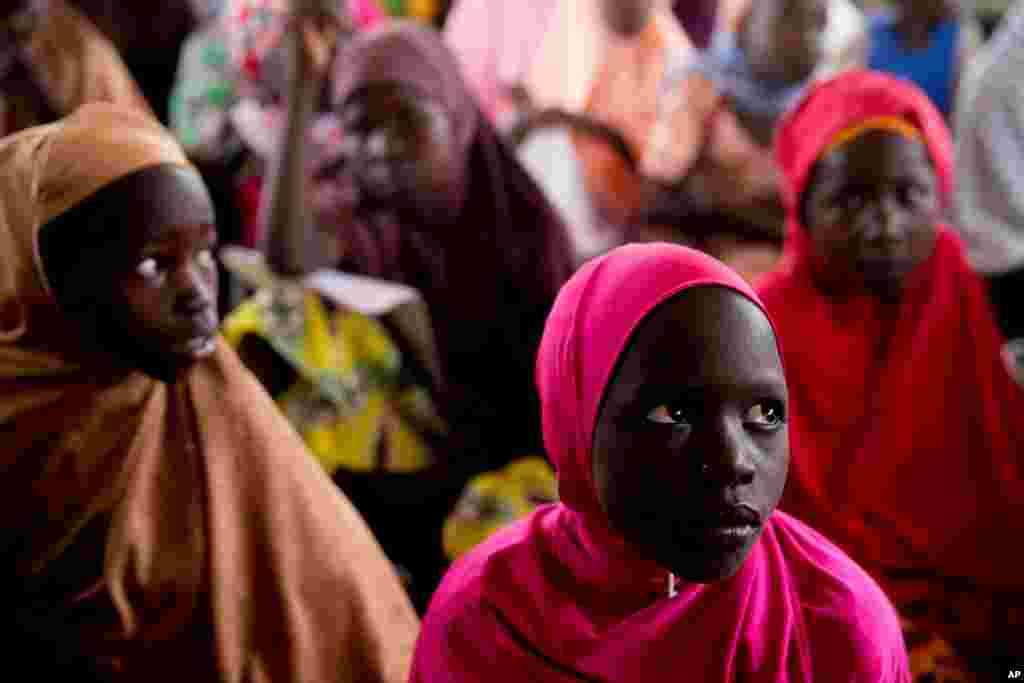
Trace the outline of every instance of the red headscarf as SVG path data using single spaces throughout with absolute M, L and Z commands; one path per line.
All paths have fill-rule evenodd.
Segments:
M 549 316 L 537 361 L 536 377 L 541 396 L 545 443 L 557 469 L 561 503 L 542 508 L 522 522 L 499 532 L 454 565 L 431 603 L 414 659 L 412 681 L 645 681 L 677 680 L 682 676 L 701 681 L 731 681 L 756 672 L 756 680 L 768 682 L 834 680 L 872 682 L 909 681 L 905 652 L 895 613 L 875 583 L 826 539 L 783 513 L 775 513 L 740 571 L 731 579 L 709 584 L 681 584 L 675 597 L 668 596 L 668 573 L 646 558 L 608 526 L 592 481 L 591 442 L 601 399 L 634 330 L 660 304 L 686 289 L 702 286 L 728 287 L 761 306 L 755 294 L 736 273 L 707 255 L 676 245 L 652 243 L 623 246 L 588 263 L 563 287 Z
M 1021 459 L 1024 448 L 1024 395 L 1014 384 L 1000 361 L 1001 340 L 979 278 L 968 268 L 959 240 L 941 225 L 933 254 L 911 274 L 894 316 L 890 306 L 866 295 L 838 301 L 829 299 L 814 284 L 809 265 L 811 245 L 804 227 L 799 224 L 799 202 L 816 160 L 838 132 L 873 117 L 902 117 L 917 128 L 928 148 L 946 205 L 952 192 L 952 142 L 941 115 L 915 86 L 882 74 L 856 70 L 817 85 L 781 124 L 776 141 L 778 161 L 786 177 L 785 193 L 791 223 L 782 266 L 763 281 L 758 290 L 779 328 L 790 390 L 791 468 L 782 507 L 834 539 L 880 579 L 900 603 L 894 573 L 972 580 L 983 586 L 1020 590 L 1024 583 L 1019 567 L 1001 560 L 1008 540 L 1023 538 Z

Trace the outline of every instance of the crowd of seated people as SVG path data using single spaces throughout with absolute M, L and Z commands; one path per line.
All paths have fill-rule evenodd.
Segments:
M 991 32 L 968 3 L 907 0 L 455 0 L 161 0 L 151 6 L 86 0 L 0 0 L 0 456 L 9 511 L 0 529 L 6 604 L 0 628 L 12 660 L 60 680 L 289 682 L 578 681 L 810 681 L 982 683 L 1024 666 L 1024 574 L 1014 563 L 1024 517 L 1024 209 L 1017 198 L 1024 161 L 1024 0 L 1011 5 Z

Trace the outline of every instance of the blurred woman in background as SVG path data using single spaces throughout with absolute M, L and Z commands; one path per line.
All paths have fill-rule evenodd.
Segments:
M 998 657 L 1016 654 L 1024 637 L 1024 578 L 1005 551 L 1007 541 L 1023 535 L 1021 454 L 1024 450 L 1024 396 L 1001 361 L 1002 340 L 980 278 L 969 266 L 958 238 L 941 222 L 953 191 L 952 142 L 942 116 L 922 91 L 907 82 L 876 72 L 854 71 L 818 85 L 781 126 L 776 144 L 784 174 L 789 230 L 781 268 L 765 277 L 758 290 L 777 323 L 790 387 L 794 459 L 781 508 L 808 522 L 847 551 L 878 579 L 904 618 L 914 669 L 924 682 L 937 673 L 928 662 L 933 633 L 952 646 L 950 660 L 974 669 L 982 681 L 999 668 Z
M 289 89 L 284 134 L 273 156 L 263 199 L 267 257 L 283 274 L 302 274 L 323 266 L 413 287 L 425 300 L 438 361 L 436 373 L 410 350 L 409 338 L 393 327 L 386 329 L 394 346 L 401 350 L 407 378 L 425 389 L 447 429 L 437 433 L 422 424 L 415 430 L 429 454 L 428 466 L 397 471 L 378 458 L 370 471 L 339 467 L 334 477 L 368 519 L 392 559 L 412 573 L 416 603 L 424 607 L 445 566 L 441 535 L 444 520 L 469 477 L 542 452 L 537 404 L 529 370 L 544 321 L 558 285 L 568 277 L 572 264 L 564 226 L 471 98 L 451 57 L 435 31 L 413 22 L 398 22 L 353 36 L 332 60 L 300 60 Z M 313 63 L 333 64 L 330 79 L 341 136 L 336 162 L 323 168 L 308 164 L 305 140 L 326 72 L 317 77 Z M 509 432 L 510 420 L 521 426 Z

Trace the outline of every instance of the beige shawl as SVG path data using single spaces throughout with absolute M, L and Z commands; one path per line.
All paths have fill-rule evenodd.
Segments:
M 263 682 L 404 681 L 417 629 L 416 618 L 388 561 L 358 514 L 325 476 L 268 397 L 225 344 L 172 387 L 117 364 L 117 360 L 84 354 L 79 333 L 54 302 L 38 257 L 38 228 L 117 178 L 156 164 L 186 164 L 183 152 L 165 130 L 144 114 L 96 103 L 57 123 L 24 131 L 0 141 L 0 343 L 0 493 L 7 511 L 0 523 L 0 540 L 14 602 L 30 594 L 47 635 L 131 680 Z M 88 565 L 73 558 L 98 557 L 92 576 Z

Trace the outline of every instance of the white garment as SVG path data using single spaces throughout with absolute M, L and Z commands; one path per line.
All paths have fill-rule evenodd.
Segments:
M 537 130 L 527 138 L 517 151 L 520 160 L 558 212 L 568 229 L 577 263 L 581 263 L 616 246 L 618 231 L 602 223 L 594 211 L 584 181 L 582 166 L 578 158 L 569 132 L 561 128 Z
M 990 44 L 979 53 L 962 80 L 958 97 L 956 116 L 956 161 L 957 183 L 955 198 L 958 230 L 965 243 L 971 263 L 980 273 L 999 274 L 1024 267 L 1024 83 L 1020 80 L 1024 71 L 1024 0 L 1019 0 Z
M 816 73 L 816 77 L 822 78 L 831 76 L 853 65 L 850 61 L 856 45 L 866 39 L 866 22 L 860 10 L 849 0 L 830 0 L 828 7 L 828 22 L 822 39 L 824 55 L 821 66 Z

